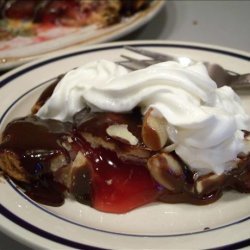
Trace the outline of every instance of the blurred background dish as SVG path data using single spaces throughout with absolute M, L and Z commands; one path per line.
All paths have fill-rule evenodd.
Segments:
M 72 1 L 58 0 L 49 1 L 43 0 L 17 0 L 19 1 L 0 0 L 0 6 L 1 10 L 0 17 L 0 70 L 8 69 L 48 54 L 55 51 L 71 49 L 78 46 L 93 44 L 110 41 L 124 36 L 142 26 L 148 22 L 159 12 L 166 2 L 165 0 L 133 0 L 118 0 L 84 1 L 76 0 Z

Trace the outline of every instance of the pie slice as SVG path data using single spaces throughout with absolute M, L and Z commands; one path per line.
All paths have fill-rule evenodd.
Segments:
M 239 156 L 238 167 L 223 175 L 210 174 L 197 178 L 197 174 L 189 169 L 174 152 L 158 152 L 146 146 L 141 135 L 143 125 L 142 118 L 136 110 L 129 114 L 105 113 L 89 113 L 85 110 L 77 114 L 73 123 L 67 123 L 49 119 L 43 120 L 34 115 L 15 120 L 8 124 L 3 134 L 2 143 L 0 147 L 0 165 L 5 174 L 18 183 L 25 191 L 28 196 L 36 201 L 47 205 L 58 206 L 63 204 L 65 197 L 71 197 L 84 204 L 89 205 L 101 211 L 115 213 L 123 213 L 154 201 L 160 201 L 170 203 L 177 203 L 208 204 L 220 198 L 224 190 L 233 189 L 243 192 L 250 192 L 250 157 L 246 155 Z M 246 140 L 249 140 L 249 134 L 246 132 Z
M 18 36 L 36 36 L 39 30 L 44 30 L 56 27 L 83 27 L 89 25 L 95 24 L 101 27 L 108 26 L 120 22 L 123 17 L 129 16 L 149 6 L 150 2 L 149 0 L 89 0 L 70 0 L 72 1 L 64 0 L 0 0 L 0 39 L 9 39 Z
M 57 80 L 43 92 L 32 108 L 32 113 L 26 117 L 19 118 L 9 123 L 3 132 L 0 147 L 0 166 L 4 174 L 20 185 L 28 196 L 38 202 L 48 205 L 57 206 L 62 205 L 66 197 L 75 199 L 80 202 L 101 211 L 113 213 L 123 213 L 155 201 L 170 203 L 189 203 L 199 205 L 204 205 L 218 200 L 226 190 L 231 189 L 244 193 L 250 193 L 250 131 L 243 131 L 243 141 L 248 149 L 247 153 L 239 153 L 232 163 L 230 170 L 219 174 L 210 171 L 203 174 L 188 165 L 176 152 L 176 147 L 166 130 L 162 129 L 166 122 L 162 116 L 157 116 L 153 107 L 149 108 L 145 113 L 141 112 L 141 107 L 137 106 L 128 112 L 95 111 L 88 106 L 75 113 L 71 121 L 61 121 L 53 119 L 39 117 L 37 113 L 46 103 L 64 77 L 60 76 Z

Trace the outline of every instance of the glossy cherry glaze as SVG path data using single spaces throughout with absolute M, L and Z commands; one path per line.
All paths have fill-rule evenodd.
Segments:
M 159 194 L 159 186 L 151 176 L 145 164 L 128 161 L 129 162 L 124 162 L 117 157 L 116 153 L 100 147 L 98 148 L 91 148 L 87 142 L 82 141 L 85 153 L 85 155 L 91 163 L 92 189 L 91 187 L 92 197 L 91 202 L 93 207 L 104 212 L 121 213 L 129 211 L 135 208 L 152 202 L 156 200 Z M 81 186 L 81 181 L 78 185 Z

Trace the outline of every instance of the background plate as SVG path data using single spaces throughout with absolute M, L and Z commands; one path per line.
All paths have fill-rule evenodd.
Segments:
M 0 183 L 0 195 L 1 227 L 4 232 L 30 246 L 48 248 L 74 248 L 91 249 L 95 247 L 113 249 L 162 249 L 166 247 L 173 249 L 188 248 L 211 248 L 223 246 L 246 245 L 249 237 L 250 219 L 249 209 L 250 205 L 250 195 L 228 192 L 216 203 L 205 206 L 196 206 L 185 204 L 179 204 L 173 205 L 156 203 L 145 206 L 128 213 L 120 215 L 103 213 L 68 199 L 62 207 L 57 208 L 40 205 L 27 198 L 12 182 L 2 179 Z M 49 83 L 51 78 L 66 71 L 90 61 L 98 59 L 106 59 L 116 61 L 121 60 L 120 54 L 124 52 L 123 48 L 124 43 L 112 43 L 110 44 L 91 46 L 83 50 L 77 50 L 27 64 L 20 67 L 3 76 L 0 80 L 1 85 L 0 94 L 1 103 L 0 110 L 0 131 L 2 131 L 8 122 L 16 117 L 28 114 L 31 106 L 41 92 Z M 228 69 L 241 73 L 249 72 L 249 53 L 201 44 L 170 42 L 139 41 L 126 43 L 132 45 L 180 56 L 188 56 L 196 60 L 216 62 Z M 250 115 L 250 93 L 246 91 L 240 94 L 244 105 Z
M 154 0 L 147 9 L 141 11 L 130 17 L 123 18 L 121 22 L 107 27 L 97 29 L 96 26 L 88 26 L 81 28 L 72 28 L 72 31 L 67 33 L 64 29 L 59 27 L 52 32 L 54 39 L 44 41 L 44 34 L 42 38 L 36 37 L 26 38 L 19 41 L 13 41 L 13 47 L 1 51 L 1 49 L 4 45 L 0 43 L 0 70 L 6 69 L 12 67 L 22 64 L 28 61 L 36 59 L 52 52 L 64 49 L 70 49 L 81 46 L 111 41 L 126 35 L 142 26 L 148 22 L 159 12 L 166 2 L 166 0 Z

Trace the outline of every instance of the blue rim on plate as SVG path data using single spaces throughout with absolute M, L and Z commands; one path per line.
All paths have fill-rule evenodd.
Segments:
M 36 234 L 44 238 L 66 246 L 83 249 L 102 249 L 100 248 L 94 247 L 87 245 L 74 241 L 69 240 L 47 232 L 33 225 L 14 214 L 2 205 L 0 203 L 0 211 L 2 215 L 11 221 L 20 226 L 31 232 Z M 85 50 L 79 51 L 74 52 L 63 55 L 58 56 L 36 63 L 19 70 L 11 75 L 7 77 L 0 82 L 0 87 L 8 84 L 15 79 L 33 70 L 45 65 L 68 58 L 93 52 L 108 50 L 120 49 L 124 46 L 120 45 L 110 45 L 110 46 Z M 224 55 L 226 55 L 246 61 L 250 61 L 247 56 L 237 53 L 220 49 L 201 46 L 170 43 L 166 44 L 152 43 L 137 43 L 132 46 L 147 47 L 181 48 L 193 50 L 198 50 L 217 53 Z M 237 224 L 250 220 L 250 216 L 239 220 L 229 224 L 203 231 L 189 233 L 169 235 L 141 235 L 125 234 L 101 230 L 85 226 L 88 229 L 100 231 L 104 233 L 118 234 L 123 236 L 146 237 L 179 237 L 188 235 L 205 233 L 211 231 L 217 230 Z M 74 224 L 80 226 L 84 226 L 65 219 L 61 217 L 49 212 L 37 205 L 32 201 L 25 196 L 21 191 L 19 191 L 11 181 L 7 181 L 9 185 L 24 198 L 26 199 L 34 205 L 46 212 L 58 218 Z M 216 249 L 222 249 L 226 247 L 238 248 L 248 246 L 250 242 L 249 239 L 247 239 L 232 244 L 216 247 Z M 15 103 L 33 90 L 44 84 L 48 82 L 48 81 L 41 83 L 24 94 L 15 100 L 4 113 L 0 118 L 0 124 L 10 109 Z

